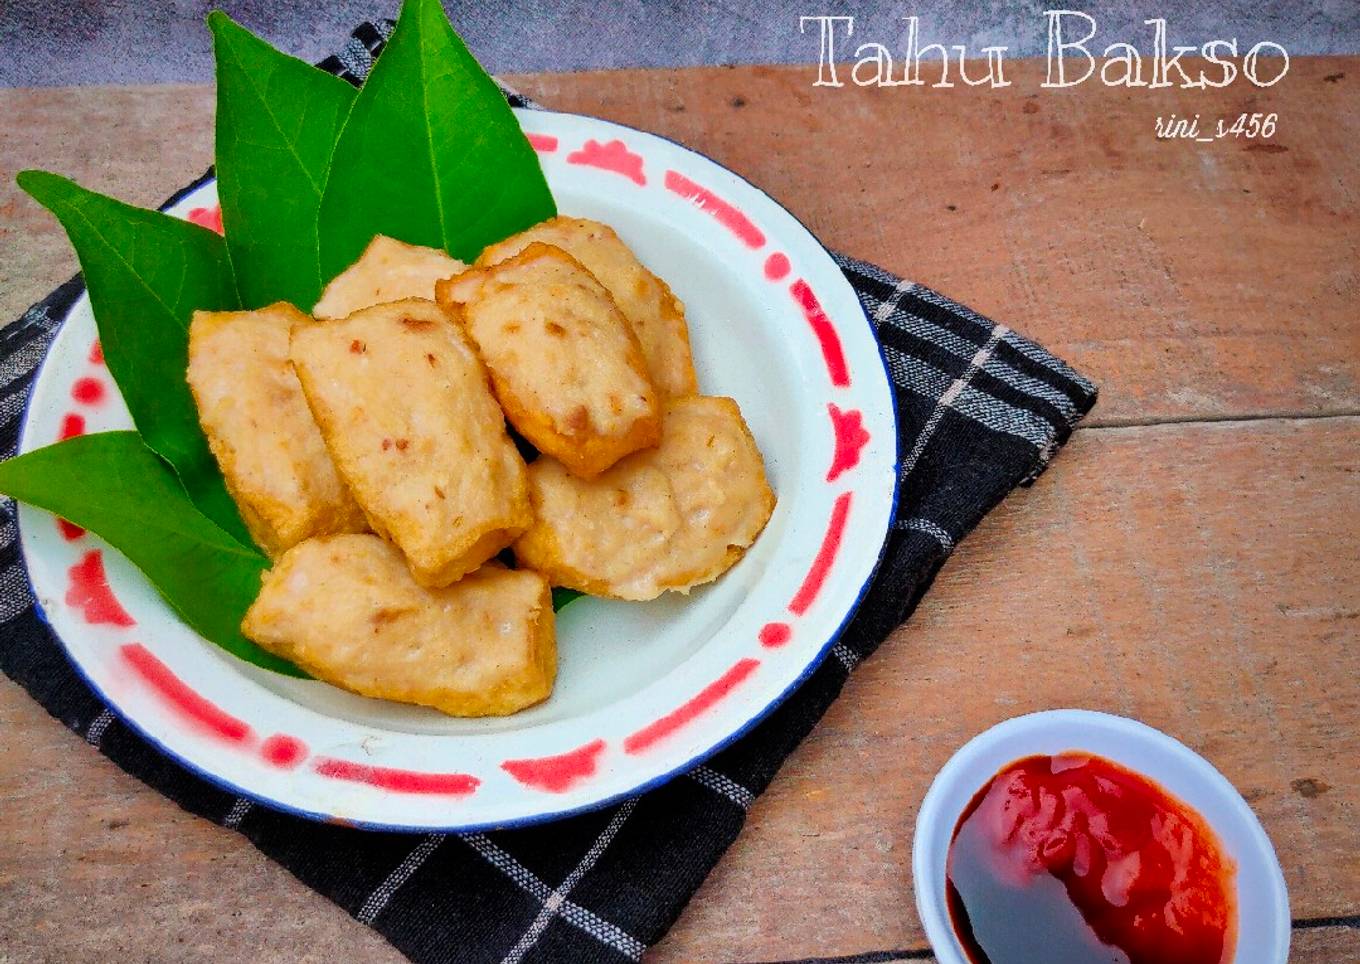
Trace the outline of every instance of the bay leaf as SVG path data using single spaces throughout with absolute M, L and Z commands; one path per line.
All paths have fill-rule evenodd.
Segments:
M 271 564 L 263 554 L 242 544 L 196 509 L 170 468 L 130 430 L 79 436 L 0 462 L 0 492 L 53 513 L 101 537 L 139 568 L 171 607 L 194 631 L 238 658 L 285 675 L 305 677 L 293 664 L 262 649 L 240 633 L 240 621 L 260 590 L 261 575 Z
M 576 590 L 563 587 L 554 587 L 551 591 L 553 611 L 560 611 L 576 599 L 581 598 L 584 594 Z
M 206 18 L 213 37 L 216 72 L 216 173 L 226 239 L 244 308 L 259 308 L 283 299 L 308 312 L 318 299 L 326 280 L 320 270 L 317 222 L 322 193 L 336 141 L 357 91 L 341 79 L 273 48 L 217 10 Z
M 27 170 L 17 176 L 18 185 L 59 219 L 77 254 L 91 300 L 105 361 L 147 446 L 171 463 L 191 501 L 210 519 L 245 546 L 254 546 L 207 444 L 186 379 L 188 328 L 194 309 L 231 310 L 241 306 L 224 241 L 217 233 L 163 213 L 138 208 L 86 189 L 51 172 Z
M 376 233 L 410 243 L 440 248 L 465 261 L 473 261 L 482 248 L 554 215 L 556 209 L 536 155 L 495 83 L 476 61 L 450 25 L 439 0 L 406 0 L 394 31 L 357 96 L 337 142 L 321 204 L 319 224 L 322 275 L 331 278 L 355 260 Z

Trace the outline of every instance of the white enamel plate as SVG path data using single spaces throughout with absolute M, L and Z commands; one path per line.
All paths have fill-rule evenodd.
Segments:
M 175 759 L 212 781 L 270 806 L 312 817 L 378 828 L 464 830 L 535 822 L 602 805 L 678 776 L 744 732 L 788 694 L 825 654 L 863 595 L 884 543 L 894 506 L 897 450 L 893 401 L 882 359 L 856 295 L 825 250 L 790 214 L 757 189 L 712 161 L 661 138 L 587 117 L 519 111 L 562 213 L 606 221 L 685 301 L 701 391 L 736 398 L 759 443 L 779 503 L 767 528 L 741 562 L 712 585 L 642 604 L 582 598 L 558 615 L 560 672 L 550 701 L 512 717 L 462 721 L 422 708 L 359 697 L 319 682 L 287 679 L 236 660 L 184 626 L 131 564 L 101 542 L 25 505 L 20 511 L 22 541 L 37 598 L 77 668 L 125 721 Z M 26 452 L 70 434 L 132 427 L 99 354 L 90 302 L 82 296 L 61 329 L 34 389 L 21 446 Z M 170 211 L 202 221 L 217 205 L 211 182 L 182 199 Z

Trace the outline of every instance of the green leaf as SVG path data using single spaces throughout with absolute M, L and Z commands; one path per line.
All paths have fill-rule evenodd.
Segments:
M 554 611 L 560 611 L 577 598 L 581 598 L 584 594 L 578 591 L 572 589 L 561 587 L 555 587 L 551 590 L 552 600 L 552 604 Z
M 322 275 L 332 277 L 353 262 L 376 233 L 381 233 L 409 243 L 442 248 L 461 260 L 472 261 L 482 248 L 554 215 L 556 210 L 536 155 L 500 91 L 454 32 L 438 0 L 406 0 L 393 33 L 355 101 L 336 146 L 321 205 L 319 224 Z
M 58 217 L 76 251 L 89 293 L 106 362 L 147 445 L 171 464 L 195 506 L 244 545 L 253 545 L 208 447 L 186 379 L 188 328 L 194 309 L 231 310 L 240 306 L 224 241 L 214 232 L 163 213 L 137 208 L 80 187 L 68 179 L 48 172 L 30 170 L 18 174 L 18 185 Z
M 317 301 L 327 279 L 320 271 L 317 226 L 321 198 L 336 141 L 357 91 L 341 79 L 276 50 L 217 10 L 206 18 L 214 40 L 217 89 L 216 128 L 216 172 L 226 238 L 244 307 L 258 308 L 283 299 L 307 311 Z
M 193 507 L 172 471 L 132 431 L 122 431 L 80 436 L 0 462 L 0 492 L 51 512 L 102 537 L 142 571 L 166 601 L 194 631 L 239 658 L 285 675 L 306 677 L 290 663 L 264 650 L 240 634 L 240 621 L 260 590 L 261 575 L 271 564 L 262 554 L 241 544 Z

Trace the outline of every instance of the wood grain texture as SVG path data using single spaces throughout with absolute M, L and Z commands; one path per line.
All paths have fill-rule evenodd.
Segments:
M 78 270 L 75 256 L 56 220 L 18 188 L 13 178 L 23 168 L 42 168 L 73 177 L 87 187 L 138 205 L 154 207 L 183 185 L 198 177 L 212 163 L 214 90 L 200 85 L 136 88 L 98 87 L 43 89 L 0 89 L 0 117 L 6 118 L 5 135 L 0 142 L 0 323 L 7 323 Z
M 831 245 L 931 285 L 1036 337 L 1097 378 L 1103 394 L 1091 424 L 1132 426 L 1081 430 L 1035 488 L 1014 494 L 955 554 L 915 618 L 857 673 L 838 703 L 753 809 L 746 830 L 653 957 L 658 961 L 763 960 L 924 946 L 912 902 L 909 855 L 913 815 L 932 774 L 960 743 L 994 721 L 1033 709 L 1076 704 L 1139 716 L 1199 749 L 1245 792 L 1281 853 L 1296 918 L 1360 914 L 1360 794 L 1354 762 L 1360 750 L 1360 478 L 1360 312 L 1356 312 L 1360 118 L 1353 108 L 1360 58 L 1297 58 L 1286 81 L 1268 91 L 1120 92 L 1092 86 L 1038 94 L 1036 65 L 1016 63 L 1011 90 L 813 90 L 809 68 L 733 68 L 518 78 L 521 87 L 548 103 L 658 131 L 712 155 L 772 193 Z M 400 960 L 388 945 L 255 852 L 243 838 L 191 817 L 118 770 L 2 678 L 0 685 L 0 961 L 169 960 Z M 75 269 L 57 225 L 12 186 L 18 168 L 44 165 L 136 202 L 153 204 L 210 163 L 212 96 L 206 87 L 0 91 L 0 116 L 24 118 L 0 142 L 0 318 L 11 318 Z M 1207 116 L 1278 110 L 1277 150 L 1155 142 L 1151 130 L 1156 114 L 1194 109 Z M 1322 927 L 1295 933 L 1295 961 L 1320 962 L 1360 957 L 1360 930 Z
M 382 938 L 295 880 L 285 869 L 261 856 L 244 838 L 184 812 L 123 771 L 52 718 L 18 686 L 0 674 L 0 942 L 0 964 L 127 962 L 236 962 L 291 961 L 319 964 L 336 961 L 398 961 L 402 959 Z

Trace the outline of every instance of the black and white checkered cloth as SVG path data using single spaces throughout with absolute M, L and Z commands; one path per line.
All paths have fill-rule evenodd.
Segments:
M 377 833 L 311 822 L 233 796 L 180 768 L 134 734 L 77 678 L 57 640 L 36 613 L 17 537 L 13 503 L 6 502 L 0 521 L 0 667 L 55 716 L 123 768 L 194 813 L 244 834 L 262 851 L 417 961 L 634 961 L 663 934 L 739 832 L 750 805 L 835 699 L 851 671 L 912 611 L 952 549 L 1011 489 L 1036 478 L 1096 399 L 1093 384 L 1033 342 L 929 290 L 862 262 L 837 256 L 838 263 L 857 292 L 884 345 L 898 406 L 903 460 L 900 504 L 880 572 L 844 635 L 802 687 L 743 738 L 680 779 L 611 808 L 528 829 L 459 835 Z M 0 332 L 0 452 L 14 454 L 29 386 L 58 326 L 83 289 L 77 276 Z M 391 25 L 361 25 L 342 52 L 321 65 L 355 83 L 363 80 Z

